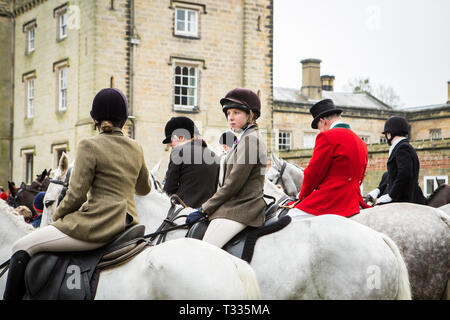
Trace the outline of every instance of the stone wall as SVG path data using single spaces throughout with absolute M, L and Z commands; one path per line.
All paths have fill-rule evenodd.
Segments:
M 0 41 L 1 45 L 0 50 L 0 101 L 2 102 L 0 105 L 0 185 L 7 189 L 7 181 L 10 177 L 10 147 L 12 106 L 13 102 L 12 97 L 13 90 L 12 85 L 12 76 L 13 72 L 12 67 L 12 20 L 6 13 L 8 8 L 6 1 L 1 1 L 0 13 L 2 12 L 5 14 L 0 14 Z

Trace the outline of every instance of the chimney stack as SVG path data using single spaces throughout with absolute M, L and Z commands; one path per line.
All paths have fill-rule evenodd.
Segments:
M 334 83 L 335 76 L 331 75 L 324 75 L 320 76 L 322 90 L 329 91 L 333 91 Z
M 450 81 L 447 82 L 448 88 L 448 99 L 447 104 L 450 104 Z
M 301 60 L 302 66 L 302 82 L 301 93 L 311 99 L 316 100 L 320 100 L 322 97 L 321 93 L 322 89 L 321 81 L 320 76 L 320 66 L 321 60 L 317 59 L 305 59 Z

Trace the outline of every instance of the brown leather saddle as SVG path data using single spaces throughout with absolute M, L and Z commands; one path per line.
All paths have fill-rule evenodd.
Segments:
M 25 274 L 26 294 L 24 299 L 51 300 L 91 300 L 95 297 L 100 271 L 108 267 L 124 263 L 148 247 L 144 238 L 145 226 L 141 225 L 135 225 L 127 229 L 110 243 L 98 249 L 80 252 L 42 252 L 37 254 L 32 257 L 27 266 Z

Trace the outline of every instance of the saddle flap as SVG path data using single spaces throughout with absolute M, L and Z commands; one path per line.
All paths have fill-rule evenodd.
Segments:
M 62 262 L 57 255 L 50 253 L 44 252 L 35 255 L 31 258 L 26 268 L 25 275 L 25 283 L 28 296 L 32 298 L 39 297 L 40 292 L 45 291 L 51 281 L 49 281 L 50 278 L 55 279 L 59 279 L 59 283 L 64 277 L 65 271 L 61 272 L 64 266 Z M 56 294 L 49 297 L 49 299 L 56 298 Z
M 209 221 L 205 220 L 200 220 L 192 225 L 189 229 L 186 235 L 186 237 L 191 238 L 202 240 L 207 228 L 209 224 Z
M 138 238 L 140 238 L 144 237 L 145 231 L 145 226 L 140 224 L 138 224 L 128 228 L 122 233 L 118 236 L 110 243 L 105 247 L 105 251 L 108 252 L 113 251 L 115 247 L 119 247 L 123 244 Z

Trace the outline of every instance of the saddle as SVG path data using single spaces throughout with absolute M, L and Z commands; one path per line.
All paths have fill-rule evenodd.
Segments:
M 252 227 L 247 227 L 231 239 L 228 243 L 224 245 L 223 249 L 233 255 L 250 263 L 252 259 L 254 251 L 254 248 L 259 237 L 279 231 L 288 225 L 291 221 L 291 217 L 286 215 L 289 209 L 285 209 L 277 216 L 276 214 L 280 205 L 279 203 L 274 203 L 265 210 L 265 222 L 263 226 L 258 228 Z M 202 240 L 210 221 L 205 220 L 200 220 L 192 225 L 185 236 L 188 237 Z
M 143 238 L 145 231 L 145 226 L 141 225 L 136 225 L 127 229 L 110 243 L 98 249 L 80 252 L 64 252 L 60 253 L 52 252 L 42 252 L 37 254 L 32 257 L 27 266 L 25 273 L 26 299 L 49 300 L 57 299 L 60 300 L 90 300 L 94 299 L 96 292 L 100 271 L 108 267 L 124 263 L 142 251 L 147 247 L 147 241 Z

